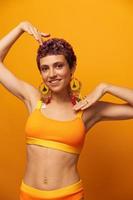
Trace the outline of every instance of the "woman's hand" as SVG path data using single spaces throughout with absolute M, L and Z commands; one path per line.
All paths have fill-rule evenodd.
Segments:
M 51 35 L 49 33 L 45 33 L 41 32 L 34 26 L 29 22 L 28 21 L 24 21 L 19 24 L 19 28 L 23 31 L 29 33 L 30 35 L 34 35 L 33 36 L 40 44 L 41 46 L 43 44 L 43 40 L 42 37 L 48 37 Z
M 81 102 L 75 103 L 77 104 L 73 106 L 73 109 L 77 111 L 78 110 L 80 109 L 83 110 L 87 108 L 98 101 L 101 97 L 105 94 L 107 86 L 108 86 L 106 83 L 102 83 L 98 85 L 93 92 L 92 92 L 88 95 L 83 98 L 83 100 L 79 101 Z

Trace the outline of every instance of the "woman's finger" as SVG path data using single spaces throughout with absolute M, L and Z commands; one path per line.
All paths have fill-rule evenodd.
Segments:
M 85 104 L 86 104 L 86 100 L 84 99 L 80 101 L 75 105 L 75 107 L 79 107 Z
M 38 38 L 35 32 L 32 27 L 29 27 L 30 31 L 35 38 L 37 41 L 38 39 Z
M 41 35 L 39 31 L 38 33 L 40 37 L 40 43 L 42 46 L 43 42 L 43 37 L 42 39 Z
M 42 42 L 39 34 L 34 28 L 32 28 L 30 29 L 33 34 L 33 35 L 38 42 L 42 45 L 43 44 L 43 40 Z
M 46 33 L 40 32 L 41 36 L 45 37 L 49 37 L 50 35 L 50 33 Z
M 38 39 L 40 44 L 42 45 L 43 44 L 43 40 L 42 40 L 40 32 L 34 27 L 34 30 Z
M 80 109 L 85 106 L 86 106 L 86 103 L 85 102 L 81 102 L 83 103 L 79 105 L 75 105 L 73 108 L 76 110 Z
M 86 106 L 82 107 L 81 110 L 83 110 L 89 107 L 87 104 Z

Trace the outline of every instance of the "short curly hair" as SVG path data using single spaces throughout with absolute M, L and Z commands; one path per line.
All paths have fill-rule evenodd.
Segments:
M 41 71 L 40 66 L 40 60 L 41 58 L 46 56 L 49 55 L 64 55 L 69 65 L 70 69 L 76 65 L 77 59 L 73 49 L 71 45 L 65 40 L 61 38 L 51 38 L 43 42 L 43 44 L 39 46 L 38 50 L 37 51 L 37 56 L 36 58 L 37 64 L 39 71 Z

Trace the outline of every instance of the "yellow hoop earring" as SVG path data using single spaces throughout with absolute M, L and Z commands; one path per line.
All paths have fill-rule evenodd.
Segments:
M 70 94 L 71 96 L 72 102 L 75 106 L 76 102 L 76 101 L 80 101 L 82 98 L 80 91 L 82 85 L 80 81 L 76 78 L 72 77 L 70 83 L 70 90 L 71 88 Z
M 49 92 L 49 89 L 44 83 L 43 81 L 39 86 L 39 89 L 42 94 L 45 95 Z
M 70 84 L 71 90 L 74 91 L 79 91 L 81 88 L 81 82 L 76 78 L 72 77 Z
M 52 96 L 51 91 L 44 83 L 43 81 L 39 86 L 39 90 L 41 93 L 42 94 L 41 99 L 43 101 L 47 104 L 50 103 Z

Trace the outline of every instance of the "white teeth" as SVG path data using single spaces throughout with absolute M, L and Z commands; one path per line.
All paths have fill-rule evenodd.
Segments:
M 58 82 L 58 80 L 54 80 L 56 81 L 50 81 L 53 83 Z
M 54 84 L 55 82 L 55 84 L 60 82 L 60 80 L 55 80 L 51 81 L 48 81 L 52 84 Z
M 54 81 L 49 81 L 55 83 L 61 80 L 52 80 Z

